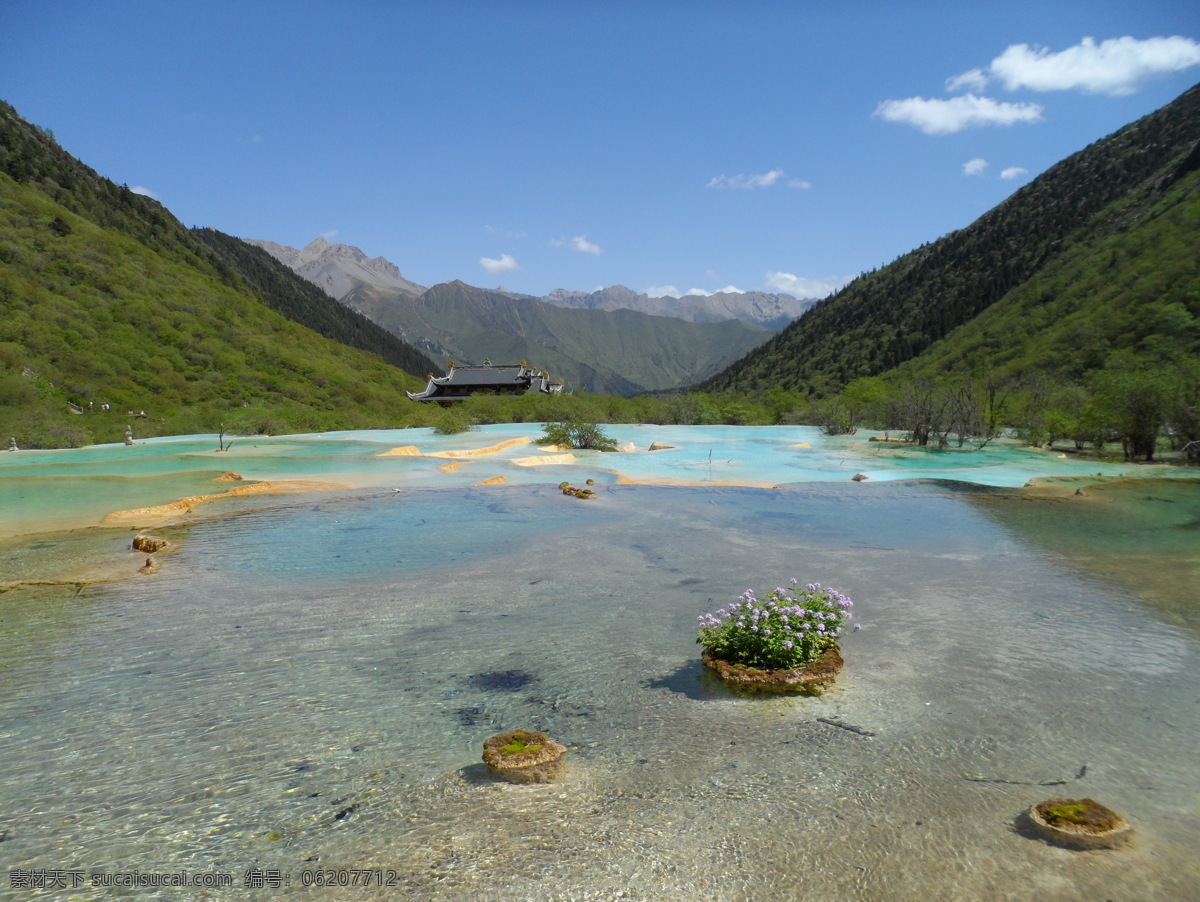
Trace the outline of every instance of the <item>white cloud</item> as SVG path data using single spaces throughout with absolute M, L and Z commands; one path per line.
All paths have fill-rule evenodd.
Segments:
M 552 247 L 559 247 L 570 246 L 574 251 L 599 255 L 603 252 L 599 246 L 587 240 L 585 236 L 581 235 L 568 239 L 561 238 L 549 241 L 548 245 Z
M 572 249 L 579 252 L 600 255 L 602 252 L 599 246 L 587 240 L 585 236 L 581 235 L 571 239 L 571 243 Z
M 954 93 L 965 90 L 971 92 L 983 92 L 989 80 L 981 68 L 975 68 L 952 78 L 946 80 L 946 90 Z
M 964 174 L 969 175 L 974 175 L 982 173 L 988 167 L 988 162 L 981 158 L 974 158 L 963 165 Z
M 129 189 L 132 193 L 148 197 L 155 200 L 160 200 L 157 194 L 148 188 L 143 186 L 138 185 L 136 186 L 131 186 Z
M 650 297 L 658 298 L 665 297 L 674 297 L 678 298 L 680 295 L 679 289 L 673 285 L 665 285 L 661 286 L 653 286 L 643 289 L 642 293 Z
M 1028 170 L 1022 167 L 1015 166 L 1004 169 L 1000 174 L 1000 179 L 1011 180 L 1028 174 Z
M 738 174 L 732 177 L 721 175 L 713 178 L 706 184 L 706 188 L 725 189 L 750 189 L 771 187 L 777 183 L 781 183 L 792 189 L 806 189 L 811 188 L 811 183 L 803 180 L 786 177 L 784 170 L 776 168 L 766 173 L 755 175 Z
M 520 267 L 510 254 L 502 254 L 499 259 L 485 257 L 481 257 L 479 261 L 480 265 L 490 274 L 494 275 L 517 269 Z
M 988 125 L 1011 125 L 1018 122 L 1033 122 L 1042 120 L 1043 107 L 1037 104 L 998 102 L 990 98 L 968 94 L 948 99 L 926 99 L 921 97 L 883 101 L 873 114 L 888 121 L 911 125 L 930 135 L 944 135 L 954 133 L 969 127 Z
M 767 271 L 765 285 L 767 290 L 775 293 L 788 294 L 797 298 L 822 298 L 827 296 L 842 287 L 848 282 L 849 278 L 810 279 L 799 277 L 790 273 Z
M 952 134 L 968 127 L 1042 121 L 1043 106 L 1024 102 L 1002 102 L 980 95 L 992 79 L 998 80 L 1010 91 L 1023 88 L 1036 91 L 1077 90 L 1114 95 L 1130 94 L 1155 75 L 1182 71 L 1200 64 L 1200 43 L 1178 35 L 1138 40 L 1129 36 L 1109 39 L 1097 44 L 1092 37 L 1084 37 L 1079 44 L 1059 52 L 1023 43 L 1009 46 L 985 68 L 974 68 L 946 80 L 946 91 L 967 93 L 948 99 L 914 97 L 902 100 L 883 100 L 873 114 L 890 122 L 909 124 L 930 135 Z M 968 175 L 983 171 L 966 169 Z
M 1127 36 L 1105 40 L 1098 45 L 1091 37 L 1083 39 L 1079 45 L 1054 53 L 1045 48 L 1019 44 L 1010 46 L 989 65 L 989 72 L 1011 90 L 1023 87 L 1038 91 L 1081 89 L 1088 92 L 1121 95 L 1133 93 L 1144 81 L 1157 74 L 1181 71 L 1200 64 L 1200 43 L 1180 36 L 1150 38 L 1142 41 Z
M 338 230 L 334 229 L 320 234 L 320 238 L 321 237 L 328 241 L 332 241 L 338 234 Z

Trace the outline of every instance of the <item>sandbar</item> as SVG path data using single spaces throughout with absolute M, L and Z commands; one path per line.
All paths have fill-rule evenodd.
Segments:
M 214 500 L 253 495 L 288 494 L 335 490 L 347 488 L 346 484 L 303 480 L 282 480 L 261 482 L 236 487 L 224 492 L 187 497 L 167 504 L 117 511 L 104 518 L 103 523 L 110 525 L 129 523 L 148 524 L 159 524 L 191 510 L 195 505 Z
M 459 458 L 471 458 L 493 454 L 513 446 L 532 443 L 532 439 L 525 437 L 521 437 L 507 440 L 490 446 L 481 448 L 444 451 L 423 453 L 415 446 L 403 446 L 382 453 L 377 456 L 419 456 L 454 459 Z
M 518 466 L 527 467 L 551 464 L 567 464 L 575 462 L 576 458 L 572 454 L 566 453 L 561 454 L 550 454 L 542 456 L 525 457 L 512 459 L 510 462 Z
M 417 446 L 409 445 L 395 448 L 377 455 L 381 457 L 394 456 L 423 456 Z

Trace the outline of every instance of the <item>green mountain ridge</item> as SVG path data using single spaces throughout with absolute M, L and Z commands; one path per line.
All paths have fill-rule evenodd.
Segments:
M 214 431 L 222 427 L 275 431 L 326 428 L 327 424 L 391 426 L 408 402 L 403 390 L 418 387 L 432 362 L 385 330 L 344 308 L 262 253 L 257 261 L 243 256 L 237 241 L 209 230 L 189 231 L 160 204 L 103 178 L 58 147 L 51 133 L 25 122 L 5 103 L 0 118 L 0 433 L 49 445 L 120 439 L 129 420 L 126 411 L 147 412 L 138 433 Z
M 935 344 L 962 329 L 954 343 L 970 342 L 971 333 L 988 328 L 993 338 L 974 342 L 974 368 L 995 367 L 1020 355 L 1012 348 L 993 360 L 986 348 L 999 349 L 992 320 L 977 319 L 1004 298 L 1032 313 L 1028 294 L 1013 294 L 1036 284 L 1044 299 L 1060 291 L 1067 305 L 1068 286 L 1043 278 L 1072 257 L 1076 271 L 1085 266 L 1077 256 L 1105 252 L 1105 241 L 1152 223 L 1177 188 L 1183 205 L 1200 158 L 1200 84 L 1170 104 L 1065 159 L 967 227 L 905 255 L 881 269 L 862 276 L 809 311 L 771 340 L 722 372 L 696 386 L 702 390 L 752 392 L 778 388 L 830 394 L 858 378 L 883 374 L 930 354 L 947 353 Z M 1084 324 L 1100 317 L 1102 308 L 1077 297 L 1071 304 L 1091 310 L 1070 322 L 1076 340 L 1074 378 L 1102 366 L 1123 344 L 1103 323 Z M 1194 268 L 1189 271 L 1185 253 L 1182 260 L 1163 260 L 1164 274 L 1156 297 L 1180 305 L 1175 311 L 1200 316 L 1194 293 Z M 1176 219 L 1171 244 L 1190 249 L 1193 267 L 1199 243 L 1193 219 L 1185 214 Z M 1036 328 L 1009 321 L 1005 328 L 1039 341 L 1056 312 L 1065 315 L 1066 307 L 1043 306 Z M 1156 267 L 1159 248 L 1143 243 L 1139 268 Z M 933 372 L 938 367 L 911 365 L 902 372 Z M 1137 319 L 1136 304 L 1125 316 Z
M 1132 197 L 1105 220 L 1118 226 L 1114 231 L 1097 233 L 1067 244 L 1030 278 L 971 320 L 888 374 L 891 380 L 929 378 L 950 373 L 974 373 L 984 368 L 1001 377 L 1016 378 L 1036 372 L 1066 383 L 1079 382 L 1107 365 L 1115 355 L 1130 354 L 1145 361 L 1200 360 L 1200 171 L 1176 171 L 1169 184 L 1154 188 L 1152 205 L 1142 206 L 1143 197 Z

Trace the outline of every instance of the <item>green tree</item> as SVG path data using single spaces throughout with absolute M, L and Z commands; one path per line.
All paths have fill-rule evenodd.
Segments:
M 572 419 L 558 422 L 547 422 L 544 427 L 544 435 L 535 441 L 539 444 L 551 444 L 561 447 L 584 450 L 613 451 L 616 446 L 616 441 L 605 435 L 596 423 Z
M 1164 384 L 1164 372 L 1158 363 L 1128 352 L 1121 352 L 1112 356 L 1107 366 L 1095 374 L 1092 380 L 1095 390 L 1093 402 L 1096 415 L 1120 437 L 1126 460 L 1153 460 L 1159 435 L 1165 423 L 1167 407 Z

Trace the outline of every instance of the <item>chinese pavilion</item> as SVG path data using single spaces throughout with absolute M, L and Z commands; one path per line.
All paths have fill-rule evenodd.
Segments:
M 523 394 L 537 392 L 548 394 L 561 392 L 564 386 L 563 381 L 551 382 L 549 373 L 529 367 L 525 361 L 515 365 L 492 365 L 486 361 L 483 365 L 457 366 L 451 361 L 447 375 L 438 378 L 429 373 L 426 389 L 418 393 L 406 392 L 411 400 L 438 403 L 445 408 L 474 394 Z

